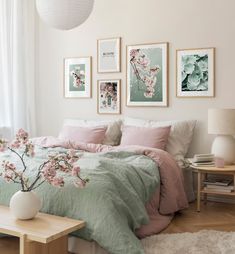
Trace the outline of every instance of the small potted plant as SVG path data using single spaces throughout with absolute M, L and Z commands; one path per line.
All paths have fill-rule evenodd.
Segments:
M 71 149 L 64 153 L 59 153 L 49 154 L 47 160 L 40 165 L 34 178 L 32 179 L 27 176 L 27 164 L 24 157 L 35 157 L 35 152 L 34 145 L 30 142 L 28 133 L 21 128 L 17 133 L 15 139 L 10 143 L 3 139 L 0 139 L 0 153 L 8 150 L 14 154 L 19 160 L 22 166 L 19 168 L 12 162 L 5 160 L 2 161 L 0 175 L 6 182 L 18 184 L 21 186 L 21 190 L 15 193 L 10 200 L 10 208 L 16 218 L 25 220 L 34 218 L 42 206 L 40 197 L 33 191 L 46 182 L 57 187 L 62 187 L 66 184 L 61 173 L 67 173 L 74 177 L 74 183 L 76 187 L 84 187 L 89 180 L 80 178 L 80 167 L 75 163 L 80 159 L 76 151 Z

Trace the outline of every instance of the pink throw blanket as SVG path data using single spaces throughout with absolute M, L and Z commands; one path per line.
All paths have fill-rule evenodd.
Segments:
M 157 233 L 167 227 L 173 217 L 174 213 L 180 210 L 187 208 L 188 206 L 187 198 L 184 190 L 183 177 L 182 172 L 178 165 L 171 155 L 163 150 L 138 146 L 116 146 L 116 147 L 98 144 L 89 144 L 74 142 L 73 143 L 52 137 L 39 137 L 32 140 L 34 144 L 44 147 L 61 147 L 69 149 L 76 149 L 94 153 L 113 151 L 130 151 L 147 156 L 155 161 L 159 168 L 161 183 L 160 188 L 158 188 L 150 201 L 146 205 L 146 209 L 148 213 L 150 221 L 147 225 L 142 225 L 141 228 L 136 231 L 136 235 L 141 238 Z

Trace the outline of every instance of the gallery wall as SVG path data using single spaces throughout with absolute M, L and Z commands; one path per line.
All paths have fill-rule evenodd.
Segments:
M 36 81 L 37 131 L 37 135 L 57 135 L 62 124 L 64 118 L 107 119 L 119 118 L 127 116 L 158 120 L 179 119 L 194 119 L 198 121 L 190 153 L 209 152 L 213 136 L 207 134 L 207 108 L 220 107 L 235 108 L 235 47 L 235 18 L 234 14 L 235 6 L 235 0 L 222 1 L 218 0 L 163 0 L 96 0 L 92 14 L 86 22 L 79 27 L 70 31 L 60 31 L 49 27 L 37 17 L 36 40 L 36 68 L 37 72 Z M 126 45 L 146 43 L 153 43 L 155 42 L 169 42 L 169 107 L 161 107 L 139 108 L 125 106 L 126 102 Z M 176 49 L 216 47 L 216 98 L 176 98 L 175 94 L 176 76 Z M 92 56 L 92 99 L 69 99 L 63 97 L 63 59 L 67 57 L 78 57 L 81 56 Z M 97 97 L 96 88 L 98 79 L 110 79 L 122 79 L 122 114 L 118 116 L 105 116 L 97 114 Z M 122 37 L 122 56 L 121 73 L 111 74 L 97 74 L 97 54 L 96 47 L 98 38 Z

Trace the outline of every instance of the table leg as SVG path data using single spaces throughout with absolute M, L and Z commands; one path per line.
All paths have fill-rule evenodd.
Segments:
M 205 205 L 207 202 L 207 193 L 204 193 L 203 196 L 203 201 Z M 207 173 L 205 173 L 203 179 L 204 180 L 208 179 L 207 178 Z
M 26 236 L 25 235 L 21 235 L 20 238 L 20 254 L 25 254 L 25 250 L 26 240 Z
M 204 193 L 203 196 L 203 202 L 206 206 L 207 202 L 207 193 Z
M 62 236 L 62 237 L 55 240 L 46 244 L 33 241 L 30 241 L 24 240 L 24 245 L 20 242 L 20 246 L 24 246 L 20 254 L 68 254 L 68 236 Z
M 197 211 L 200 212 L 200 203 L 201 199 L 200 201 L 201 197 L 201 173 L 202 172 L 198 171 L 198 183 L 197 198 Z
M 234 184 L 233 182 L 234 188 L 234 192 L 235 190 L 235 174 L 233 174 L 233 178 Z

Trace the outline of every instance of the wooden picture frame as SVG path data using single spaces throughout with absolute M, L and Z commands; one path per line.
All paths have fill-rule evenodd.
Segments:
M 209 48 L 182 49 L 176 50 L 176 96 L 180 98 L 209 98 L 215 96 L 215 47 Z
M 67 98 L 91 98 L 92 94 L 92 59 L 89 55 L 88 57 L 66 58 L 64 60 L 64 97 Z
M 127 70 L 126 77 L 126 106 L 134 106 L 149 107 L 153 106 L 164 107 L 168 106 L 168 42 L 163 42 L 161 43 L 155 43 L 134 45 L 130 45 L 126 47 L 126 66 Z
M 119 79 L 107 79 L 105 80 L 97 80 L 97 113 L 100 114 L 121 114 L 121 80 Z
M 116 38 L 98 39 L 97 42 L 97 72 L 100 73 L 114 73 L 121 72 L 121 39 L 122 38 L 118 37 Z

